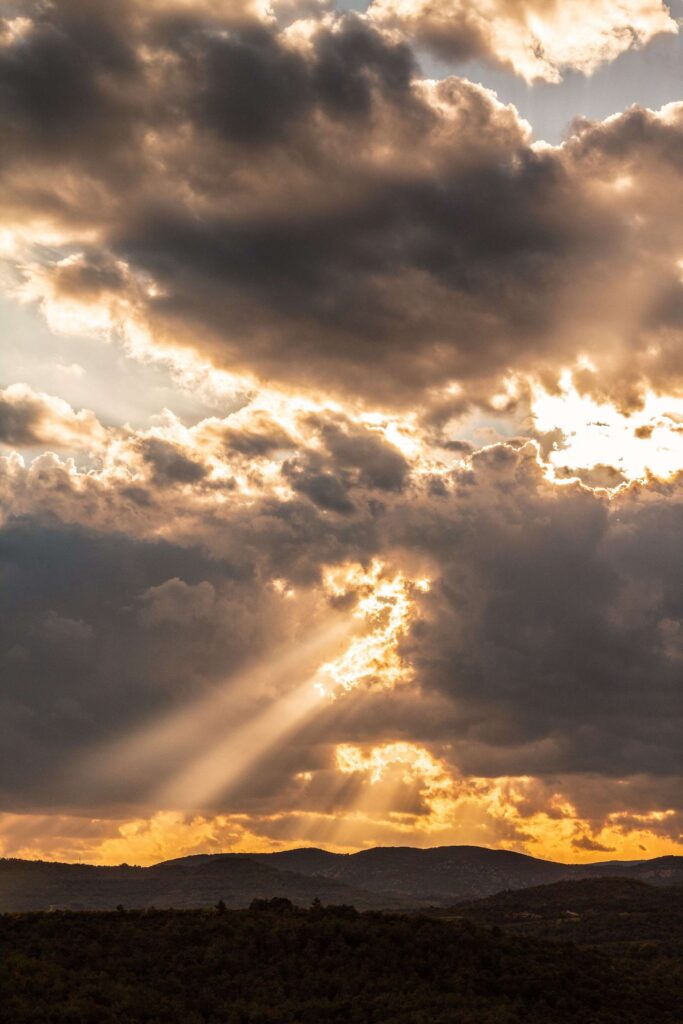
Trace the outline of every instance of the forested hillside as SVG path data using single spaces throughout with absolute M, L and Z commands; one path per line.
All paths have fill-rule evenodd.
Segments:
M 360 909 L 381 909 L 408 908 L 417 904 L 407 899 L 376 895 L 332 879 L 307 876 L 265 865 L 247 857 L 217 856 L 191 868 L 181 863 L 170 862 L 147 868 L 124 865 L 110 867 L 7 859 L 0 861 L 0 912 L 38 911 L 56 909 L 83 910 L 111 910 L 120 904 L 128 908 L 143 908 L 153 905 L 159 908 L 193 908 L 213 905 L 220 899 L 233 908 L 247 907 L 254 898 L 287 897 L 297 904 L 307 906 L 317 897 L 327 903 L 352 903 Z
M 523 890 L 505 892 L 480 900 L 460 904 L 442 914 L 470 920 L 484 926 L 497 926 L 513 933 L 556 940 L 571 940 L 581 944 L 638 947 L 641 953 L 666 950 L 672 955 L 683 957 L 683 887 L 657 887 L 629 878 L 599 878 L 557 883 Z
M 0 1018 L 4 1024 L 332 1024 L 618 1024 L 679 1024 L 683 1018 L 683 980 L 680 961 L 650 943 L 644 956 L 638 951 L 613 953 L 560 942 L 511 935 L 498 928 L 484 929 L 466 921 L 439 920 L 428 916 L 361 914 L 349 907 L 300 909 L 283 900 L 261 901 L 249 910 L 162 911 L 9 915 L 0 916 Z

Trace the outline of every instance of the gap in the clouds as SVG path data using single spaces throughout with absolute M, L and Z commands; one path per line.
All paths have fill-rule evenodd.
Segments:
M 538 80 L 531 85 L 511 71 L 484 60 L 444 61 L 418 47 L 417 54 L 421 71 L 426 77 L 440 79 L 453 75 L 466 78 L 496 92 L 501 102 L 514 105 L 522 117 L 531 124 L 534 139 L 558 145 L 569 134 L 574 118 L 602 120 L 635 104 L 655 109 L 683 99 L 683 33 L 657 35 L 644 47 L 625 51 L 590 75 L 569 69 L 564 71 L 560 84 Z M 368 0 L 337 0 L 334 6 L 339 10 L 365 11 L 370 5 Z M 673 18 L 683 21 L 683 0 L 669 0 L 668 5 Z
M 571 70 L 564 72 L 562 82 L 556 84 L 543 81 L 528 84 L 520 77 L 507 70 L 474 60 L 459 64 L 447 63 L 425 53 L 420 54 L 420 66 L 427 77 L 442 78 L 457 74 L 496 92 L 501 102 L 514 105 L 522 117 L 531 124 L 534 139 L 558 145 L 567 135 L 575 118 L 602 120 L 635 104 L 655 109 L 683 98 L 683 33 L 656 37 L 644 48 L 625 52 L 590 76 Z M 683 16 L 683 2 L 680 12 Z
M 193 422 L 217 412 L 225 415 L 240 407 L 223 401 L 218 408 L 204 392 L 180 388 L 174 378 L 171 369 L 161 363 L 142 362 L 127 355 L 122 346 L 108 339 L 72 334 L 59 334 L 52 332 L 37 308 L 0 295 L 0 331 L 3 341 L 0 351 L 0 389 L 18 383 L 28 384 L 33 390 L 64 399 L 76 410 L 83 408 L 92 410 L 104 426 L 119 426 L 127 423 L 135 428 L 147 425 L 151 417 L 168 406 L 182 421 Z M 31 451 L 24 453 L 31 459 L 36 453 Z

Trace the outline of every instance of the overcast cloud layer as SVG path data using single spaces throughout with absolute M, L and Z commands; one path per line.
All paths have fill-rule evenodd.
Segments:
M 681 851 L 683 611 L 682 548 L 683 102 L 655 111 L 634 106 L 603 122 L 578 122 L 562 146 L 532 144 L 530 126 L 491 92 L 458 76 L 456 62 L 478 56 L 532 80 L 586 72 L 678 26 L 663 3 L 403 3 L 378 0 L 362 15 L 321 5 L 191 2 L 15 3 L 0 27 L 0 233 L 5 291 L 40 311 L 51 330 L 118 347 L 128 361 L 163 366 L 177 388 L 178 404 L 135 427 L 31 387 L 21 379 L 0 381 L 0 853 L 146 861 L 186 850 L 318 843 L 344 849 L 377 843 L 481 842 L 569 859 Z M 451 78 L 423 80 L 418 61 L 426 48 L 454 62 Z M 188 391 L 203 412 L 188 417 Z

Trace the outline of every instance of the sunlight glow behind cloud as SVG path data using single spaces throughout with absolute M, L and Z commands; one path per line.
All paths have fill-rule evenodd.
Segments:
M 549 462 L 554 471 L 568 471 L 599 466 L 615 467 L 626 481 L 645 479 L 650 475 L 667 478 L 683 469 L 683 398 L 647 393 L 640 409 L 626 416 L 611 403 L 597 401 L 589 396 L 580 394 L 572 383 L 571 374 L 565 374 L 560 391 L 556 394 L 534 390 L 531 413 L 536 428 L 541 432 L 560 431 L 561 437 L 549 455 Z
M 0 852 L 148 862 L 178 852 L 320 843 L 342 850 L 384 843 L 479 843 L 569 859 L 681 850 L 680 673 L 683 645 L 680 572 L 683 498 L 683 277 L 681 271 L 683 102 L 631 107 L 600 121 L 577 119 L 562 144 L 533 143 L 532 126 L 514 106 L 461 73 L 483 63 L 516 80 L 533 107 L 535 82 L 576 81 L 680 25 L 661 0 L 378 0 L 353 14 L 315 3 L 131 0 L 117 8 L 74 0 L 18 4 L 12 17 L 0 18 L 0 285 L 6 294 L 10 356 L 0 360 L 0 797 Z M 437 55 L 449 73 L 422 79 L 424 54 Z

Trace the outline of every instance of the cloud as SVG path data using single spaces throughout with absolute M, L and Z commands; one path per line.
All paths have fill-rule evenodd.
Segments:
M 91 818 L 74 815 L 28 815 L 0 814 L 0 855 L 71 862 L 86 860 L 90 863 L 110 864 L 114 863 L 153 864 L 164 860 L 195 853 L 223 852 L 229 849 L 235 852 L 269 851 L 274 847 L 251 832 L 244 821 L 228 816 L 220 816 L 212 819 L 162 811 L 147 819 Z
M 457 745 L 460 766 L 468 773 L 590 771 L 627 775 L 639 770 L 665 774 L 677 760 L 681 722 L 675 668 L 664 639 L 671 627 L 659 625 L 682 613 L 669 559 L 676 549 L 681 495 L 643 503 L 638 488 L 610 502 L 583 487 L 550 485 L 540 476 L 534 454 L 499 446 L 472 456 L 472 468 L 456 485 L 455 508 L 437 512 L 426 537 L 440 566 L 440 580 L 422 600 L 428 611 L 414 642 L 416 663 L 423 687 L 445 694 L 452 703 L 454 719 L 446 728 Z M 655 706 L 663 715 L 650 718 Z
M 329 418 L 321 427 L 321 435 L 331 461 L 357 485 L 384 492 L 400 492 L 405 486 L 409 473 L 409 463 L 401 452 L 378 432 L 341 423 L 336 424 Z
M 582 124 L 564 148 L 531 147 L 527 126 L 488 91 L 456 78 L 429 84 L 418 79 L 412 52 L 355 15 L 314 19 L 298 33 L 267 20 L 236 25 L 198 14 L 179 18 L 154 8 L 144 16 L 131 4 L 116 21 L 90 10 L 88 24 L 97 44 L 86 49 L 77 4 L 56 4 L 38 14 L 22 37 L 0 51 L 8 82 L 3 107 L 8 139 L 3 167 L 4 221 L 16 235 L 25 298 L 41 301 L 55 328 L 123 332 L 132 348 L 160 351 L 181 346 L 232 371 L 365 397 L 385 404 L 415 401 L 450 378 L 468 382 L 468 398 L 491 392 L 502 375 L 534 368 L 550 375 L 590 348 L 597 373 L 592 386 L 631 402 L 642 385 L 659 386 L 676 372 L 679 289 L 675 160 L 680 134 L 680 113 L 634 111 L 601 125 Z M 39 72 L 45 37 L 74 51 L 69 61 L 88 82 L 87 91 L 101 138 L 66 98 L 49 114 L 50 132 L 80 127 L 56 153 L 35 125 L 40 102 L 50 103 Z M 59 259 L 26 257 L 27 243 L 60 239 Z M 22 171 L 28 160 L 34 168 L 31 187 Z M 630 302 L 613 302 L 617 286 Z
M 17 383 L 0 392 L 0 740 L 3 807 L 33 822 L 9 822 L 8 849 L 38 849 L 42 813 L 106 817 L 106 828 L 56 837 L 54 846 L 119 857 L 125 837 L 147 857 L 167 843 L 323 841 L 351 846 L 371 827 L 375 840 L 487 838 L 540 852 L 591 857 L 605 848 L 669 850 L 680 841 L 681 480 L 676 453 L 682 300 L 680 237 L 682 106 L 629 110 L 599 123 L 579 121 L 559 148 L 531 144 L 529 127 L 489 91 L 458 78 L 422 82 L 410 44 L 371 16 L 249 4 L 121 3 L 114 14 L 100 4 L 59 0 L 51 5 L 24 3 L 21 23 L 5 20 L 0 47 L 0 216 L 14 295 L 41 306 L 52 328 L 112 338 L 137 359 L 167 359 L 181 380 L 213 387 L 213 415 L 188 423 L 167 410 L 143 426 L 106 427 L 91 413 Z M 536 53 L 530 68 L 547 76 L 606 57 L 668 25 L 656 6 L 590 6 L 579 38 Z M 519 63 L 532 7 L 517 3 L 494 23 L 508 34 L 495 59 Z M 159 800 L 203 772 L 201 820 Z M 549 4 L 534 9 L 556 41 L 566 14 Z M 244 740 L 228 779 L 223 751 Z M 480 24 L 470 45 L 493 53 Z M 445 793 L 454 823 L 438 810 Z
M 0 391 L 0 444 L 13 447 L 27 448 L 48 445 L 71 449 L 95 449 L 99 447 L 106 433 L 93 413 L 87 410 L 76 412 L 62 399 L 35 392 L 25 385 L 15 384 Z
M 200 481 L 206 474 L 206 468 L 199 462 L 187 457 L 177 445 L 156 437 L 147 437 L 140 442 L 140 449 L 144 462 L 152 469 L 152 476 L 155 482 L 162 484 L 191 484 Z
M 138 722 L 199 684 L 220 678 L 249 656 L 252 644 L 260 642 L 258 620 L 265 634 L 279 635 L 273 618 L 274 602 L 259 595 L 259 615 L 251 619 L 244 606 L 251 602 L 249 581 L 238 586 L 239 573 L 226 561 L 213 559 L 200 551 L 159 541 L 141 542 L 121 534 L 92 531 L 85 526 L 68 526 L 25 519 L 7 522 L 0 532 L 1 592 L 0 658 L 3 680 L 3 802 L 15 806 L 25 800 L 63 800 L 56 778 L 78 749 Z M 212 619 L 207 617 L 214 586 L 220 592 L 222 604 Z M 161 635 L 152 628 L 167 623 L 173 626 Z M 22 646 L 23 657 L 16 657 L 17 644 Z
M 83 644 L 88 642 L 93 634 L 92 627 L 81 619 L 76 619 L 60 616 L 53 611 L 48 611 L 44 618 L 40 630 L 44 638 L 53 643 Z
M 563 3 L 547 0 L 491 0 L 477 3 L 465 0 L 375 0 L 369 7 L 369 19 L 385 28 L 396 30 L 447 60 L 487 59 L 510 68 L 529 82 L 540 79 L 552 82 L 560 81 L 564 72 L 571 69 L 589 74 L 629 49 L 643 46 L 659 33 L 675 33 L 679 29 L 666 4 L 658 0 L 573 0 Z
M 246 455 L 225 445 L 226 436 L 260 433 L 268 423 L 257 400 L 252 431 L 247 410 L 185 428 L 169 417 L 153 436 L 207 467 L 204 477 L 168 486 L 139 455 L 145 434 L 115 432 L 110 461 L 87 471 L 41 458 L 2 477 L 8 519 L 0 532 L 0 656 L 3 665 L 4 805 L 38 814 L 48 806 L 66 812 L 150 815 L 169 768 L 208 754 L 244 725 L 326 667 L 336 692 L 281 737 L 249 754 L 250 770 L 223 795 L 219 779 L 205 812 L 264 815 L 263 835 L 275 840 L 281 827 L 300 839 L 304 812 L 311 842 L 331 834 L 323 816 L 333 799 L 341 822 L 354 813 L 330 761 L 335 748 L 407 741 L 431 753 L 466 790 L 489 824 L 492 843 L 506 841 L 537 852 L 568 856 L 582 838 L 623 849 L 635 834 L 650 843 L 675 842 L 681 823 L 676 777 L 680 770 L 679 635 L 683 618 L 676 573 L 682 503 L 679 478 L 632 485 L 612 496 L 576 483 L 553 483 L 534 443 L 498 443 L 478 451 L 429 448 L 423 439 L 409 456 L 387 442 L 381 423 L 364 424 L 335 410 L 301 410 L 286 420 L 290 447 Z M 163 721 L 176 708 L 183 735 L 154 742 L 134 773 L 118 768 L 116 780 L 73 767 L 122 740 Z M 351 635 L 333 642 L 325 656 L 304 653 L 318 631 L 349 622 L 360 601 L 366 609 Z M 538 780 L 505 790 L 515 816 L 490 819 L 485 808 L 501 778 Z M 311 465 L 338 482 L 347 505 L 335 509 L 314 489 Z M 226 462 L 240 481 L 246 457 L 250 475 L 228 493 L 212 484 Z M 399 572 L 405 580 L 431 579 L 429 589 L 407 584 L 373 603 Z M 213 692 L 219 702 L 199 731 L 190 723 Z M 372 819 L 377 836 L 391 838 L 388 806 Z M 443 832 L 454 841 L 471 841 L 469 809 L 457 831 Z M 143 480 L 149 504 L 138 506 L 128 495 Z M 273 675 L 286 649 L 293 661 L 280 682 Z M 265 667 L 246 685 L 256 652 Z M 350 846 L 356 833 L 349 823 L 338 832 Z M 376 558 L 384 570 L 361 569 Z M 310 787 L 297 777 L 312 771 Z
M 592 852 L 605 853 L 611 853 L 615 852 L 615 847 L 610 847 L 600 843 L 592 839 L 588 836 L 584 836 L 580 838 L 572 840 L 572 845 L 575 849 Z
M 227 448 L 233 452 L 237 452 L 248 457 L 256 457 L 268 455 L 279 450 L 285 450 L 295 447 L 295 443 L 278 422 L 266 414 L 249 415 L 248 423 L 244 426 L 240 425 L 237 417 L 232 418 L 230 425 L 225 427 L 223 434 L 223 438 Z
M 205 581 L 194 585 L 190 585 L 175 577 L 158 586 L 150 588 L 144 592 L 140 599 L 144 606 L 139 615 L 141 623 L 150 626 L 166 623 L 185 625 L 194 621 L 210 618 L 215 606 L 215 589 L 212 584 Z
M 98 44 L 85 49 L 77 4 L 58 3 L 34 14 L 21 39 L 8 42 L 0 53 L 7 85 L 0 111 L 7 141 L 2 163 L 3 219 L 14 242 L 18 294 L 40 303 L 55 328 L 124 334 L 130 350 L 147 355 L 174 352 L 254 378 L 352 396 L 385 407 L 436 401 L 450 381 L 466 385 L 465 403 L 490 398 L 510 373 L 539 373 L 549 380 L 590 352 L 591 369 L 583 365 L 582 388 L 633 408 L 647 387 L 662 389 L 679 380 L 681 288 L 678 210 L 681 111 L 675 104 L 658 113 L 635 108 L 602 124 L 579 123 L 564 147 L 531 146 L 528 126 L 485 89 L 458 78 L 421 82 L 410 48 L 355 14 L 319 17 L 280 28 L 276 21 L 235 19 L 126 6 L 116 20 L 90 7 L 84 17 Z M 66 49 L 89 103 L 77 112 L 66 95 L 49 113 L 50 131 L 69 135 L 57 150 L 34 128 L 50 95 L 42 86 L 44 40 Z

